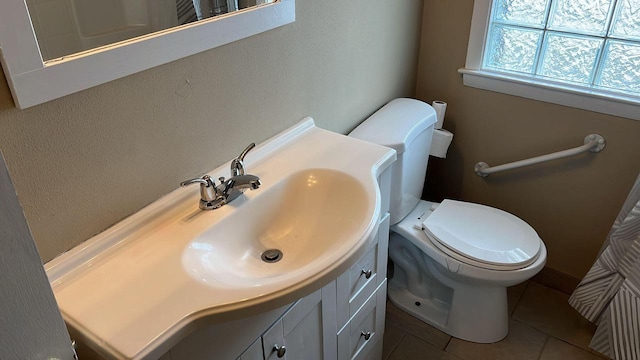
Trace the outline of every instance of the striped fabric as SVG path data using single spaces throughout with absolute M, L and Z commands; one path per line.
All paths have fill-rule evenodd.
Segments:
M 178 17 L 178 24 L 183 25 L 198 20 L 194 4 L 192 0 L 176 0 L 176 4 Z
M 211 17 L 225 14 L 239 9 L 238 4 L 238 0 L 176 0 L 176 4 L 178 19 L 178 24 L 182 25 L 196 21 L 206 19 Z M 256 1 L 252 0 L 251 5 L 245 5 L 245 7 L 256 5 Z
M 569 303 L 586 318 L 598 326 L 590 344 L 591 348 L 614 359 L 627 360 L 640 360 L 640 176 L 639 176 L 618 215 L 597 260 L 569 299 Z

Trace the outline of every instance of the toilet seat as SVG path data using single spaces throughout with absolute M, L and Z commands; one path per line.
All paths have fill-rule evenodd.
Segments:
M 540 253 L 541 241 L 536 232 L 526 222 L 511 214 L 501 210 L 482 205 L 445 199 L 422 223 L 424 231 L 431 242 L 440 250 L 449 256 L 467 264 L 491 270 L 514 270 L 526 267 L 536 261 Z

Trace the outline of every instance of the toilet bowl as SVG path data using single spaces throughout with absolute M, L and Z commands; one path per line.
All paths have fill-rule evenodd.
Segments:
M 389 245 L 389 256 L 394 269 L 393 274 L 389 274 L 388 297 L 397 307 L 450 335 L 464 340 L 481 343 L 491 343 L 502 339 L 508 334 L 508 311 L 506 287 L 524 282 L 540 271 L 546 262 L 546 247 L 533 228 L 517 217 L 504 211 L 479 204 L 444 199 L 440 204 L 421 200 L 433 128 L 436 118 L 434 109 L 427 104 L 414 99 L 396 99 L 385 105 L 348 135 L 394 148 L 399 157 L 392 167 L 390 206 L 391 223 Z
M 391 301 L 402 310 L 450 335 L 464 340 L 482 343 L 496 342 L 504 338 L 508 332 L 508 312 L 506 288 L 524 282 L 539 272 L 546 262 L 546 248 L 543 242 L 538 239 L 539 249 L 526 266 L 517 268 L 507 263 L 504 269 L 499 269 L 499 265 L 492 263 L 483 264 L 461 254 L 452 256 L 441 250 L 436 241 L 422 229 L 422 223 L 432 215 L 436 203 L 420 201 L 407 217 L 391 227 L 389 255 L 395 267 L 394 273 L 389 282 L 388 296 Z M 518 220 L 515 216 L 504 221 Z

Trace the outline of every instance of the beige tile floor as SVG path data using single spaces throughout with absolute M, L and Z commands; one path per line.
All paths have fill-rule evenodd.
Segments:
M 391 303 L 387 301 L 386 325 L 384 339 L 383 360 L 430 360 L 434 359 L 449 360 L 501 360 L 505 359 L 528 360 L 601 360 L 605 358 L 589 349 L 588 345 L 595 327 L 583 318 L 567 303 L 568 295 L 531 281 L 508 289 L 510 328 L 508 336 L 502 341 L 491 344 L 478 344 L 456 339 L 414 318 L 400 310 Z

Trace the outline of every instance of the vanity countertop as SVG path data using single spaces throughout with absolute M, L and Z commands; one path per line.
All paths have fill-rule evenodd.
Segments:
M 361 254 L 374 237 L 380 213 L 380 194 L 376 177 L 395 160 L 395 152 L 391 149 L 317 128 L 310 117 L 300 123 L 258 146 L 245 159 L 248 173 L 259 176 L 264 186 L 255 191 L 248 191 L 241 197 L 217 210 L 205 211 L 198 209 L 199 192 L 197 186 L 177 189 L 107 230 L 46 264 L 46 269 L 63 317 L 83 341 L 107 358 L 122 359 L 156 359 L 195 329 L 213 323 L 234 320 L 278 308 L 315 291 L 347 269 Z M 335 250 L 315 263 L 316 271 L 297 271 L 275 282 L 258 282 L 245 286 L 217 280 L 205 272 L 202 266 L 194 266 L 194 251 L 208 251 L 205 244 L 193 240 L 232 217 L 242 216 L 251 203 L 269 195 L 269 188 L 304 170 L 321 173 L 333 171 L 347 174 L 359 183 L 369 200 L 362 214 L 363 220 L 354 225 L 354 231 L 359 235 L 339 244 Z M 214 178 L 229 175 L 229 163 L 208 173 Z M 246 217 L 247 227 L 252 220 Z

